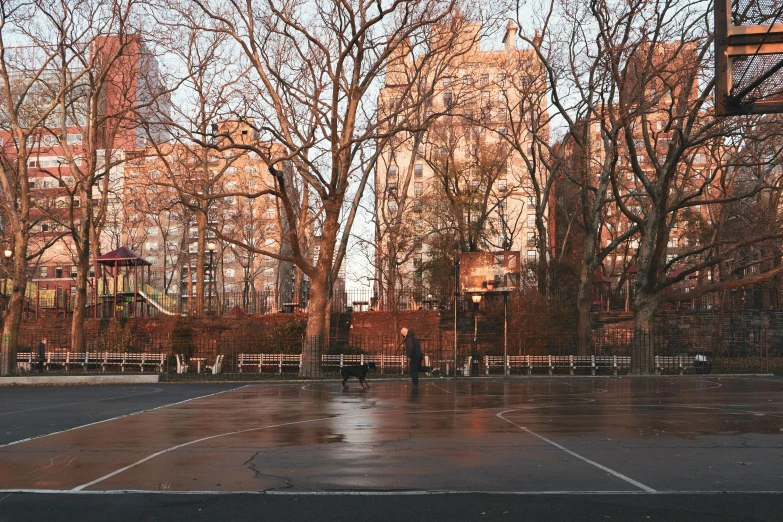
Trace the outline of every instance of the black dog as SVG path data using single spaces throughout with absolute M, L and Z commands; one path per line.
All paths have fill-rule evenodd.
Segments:
M 377 366 L 372 362 L 361 365 L 343 366 L 340 371 L 341 375 L 343 378 L 342 384 L 344 389 L 348 389 L 347 382 L 350 377 L 357 377 L 359 380 L 363 388 L 369 389 L 369 386 L 366 381 L 366 375 L 370 369 L 375 370 Z

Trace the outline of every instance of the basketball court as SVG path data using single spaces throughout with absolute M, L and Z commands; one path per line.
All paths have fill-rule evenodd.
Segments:
M 404 381 L 371 381 L 371 390 L 342 390 L 339 382 L 232 384 L 175 384 L 136 386 L 3 388 L 0 415 L 4 424 L 0 449 L 0 520 L 38 520 L 56 512 L 65 519 L 131 519 L 206 516 L 210 519 L 231 519 L 252 508 L 290 520 L 311 518 L 314 513 L 325 519 L 346 518 L 354 507 L 363 513 L 382 508 L 389 520 L 422 515 L 414 506 L 432 510 L 430 517 L 502 519 L 513 514 L 626 518 L 630 515 L 662 520 L 713 518 L 717 516 L 775 520 L 783 503 L 783 378 L 725 376 L 636 378 L 527 378 L 507 380 L 423 380 L 417 390 Z

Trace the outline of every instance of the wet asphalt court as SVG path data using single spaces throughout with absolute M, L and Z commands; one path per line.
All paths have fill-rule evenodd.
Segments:
M 503 380 L 424 380 L 417 391 L 402 381 L 374 381 L 370 390 L 361 391 L 356 381 L 347 393 L 337 383 L 167 384 L 140 386 L 0 387 L 0 520 L 238 520 L 242 519 L 335 520 L 360 517 L 376 520 L 512 520 L 518 517 L 593 520 L 783 520 L 783 379 L 704 376 L 640 378 L 536 378 Z

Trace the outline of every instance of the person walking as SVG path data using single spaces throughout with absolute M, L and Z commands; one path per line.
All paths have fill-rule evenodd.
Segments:
M 36 362 L 35 366 L 36 366 L 39 372 L 42 372 L 44 368 L 44 363 L 46 359 L 46 346 L 47 340 L 46 338 L 42 338 L 37 347 L 36 354 Z
M 403 341 L 406 349 L 406 354 L 410 361 L 409 368 L 413 386 L 418 386 L 418 374 L 421 363 L 424 357 L 421 348 L 420 342 L 413 331 L 403 327 L 400 332 L 403 337 Z

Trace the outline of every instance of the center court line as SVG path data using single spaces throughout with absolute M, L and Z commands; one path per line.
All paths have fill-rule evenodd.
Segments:
M 656 490 L 607 467 L 602 465 L 583 456 L 547 438 L 532 431 L 525 427 L 515 423 L 502 415 L 512 412 L 517 410 L 507 410 L 497 414 L 497 417 L 542 440 L 585 462 L 598 468 L 612 475 L 649 493 L 656 493 Z
M 0 444 L 0 449 L 11 446 L 47 437 L 64 433 L 121 419 L 161 409 L 186 403 L 195 400 L 210 397 L 228 392 L 242 389 L 253 385 L 247 385 L 239 387 L 188 399 L 181 401 L 131 413 L 110 418 L 82 425 L 67 429 L 19 440 L 4 444 Z

